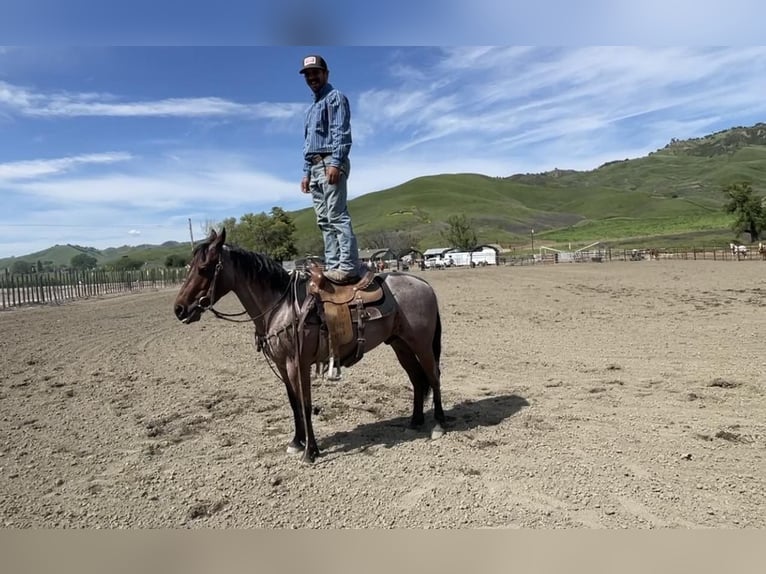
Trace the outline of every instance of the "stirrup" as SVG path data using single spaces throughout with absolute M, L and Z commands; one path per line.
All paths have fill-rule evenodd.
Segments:
M 332 381 L 336 381 L 341 380 L 341 369 L 340 365 L 335 363 L 335 357 L 331 356 L 329 362 L 327 369 L 327 374 L 326 379 Z

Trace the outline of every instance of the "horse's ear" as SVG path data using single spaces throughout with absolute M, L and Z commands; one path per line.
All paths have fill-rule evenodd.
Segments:
M 211 228 L 207 239 L 208 242 L 211 243 L 216 240 L 217 234 L 214 228 Z
M 215 252 L 220 252 L 225 242 L 226 233 L 223 227 L 219 233 L 212 232 L 210 246 Z

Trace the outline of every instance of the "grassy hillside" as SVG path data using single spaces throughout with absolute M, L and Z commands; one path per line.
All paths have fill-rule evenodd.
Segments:
M 477 174 L 457 174 L 420 177 L 397 186 L 350 200 L 349 206 L 361 247 L 365 247 L 365 237 L 384 231 L 407 231 L 416 238 L 421 249 L 444 243 L 440 233 L 447 228 L 446 221 L 450 215 L 464 214 L 473 221 L 480 241 L 522 247 L 529 244 L 532 228 L 537 241 L 547 245 L 578 244 L 607 241 L 614 245 L 686 247 L 725 244 L 733 238 L 729 228 L 733 218 L 722 212 L 724 186 L 740 181 L 749 181 L 760 195 L 766 194 L 766 124 L 760 123 L 750 127 L 738 127 L 690 140 L 673 140 L 666 146 L 642 158 L 612 161 L 590 171 L 557 170 L 535 174 L 519 174 L 498 178 Z M 121 247 L 100 251 L 77 246 L 58 246 L 19 258 L 30 261 L 52 261 L 57 265 L 68 264 L 73 256 L 85 250 L 103 264 L 126 255 L 160 265 L 169 254 L 189 254 L 189 245 L 169 242 L 159 246 Z M 300 247 L 322 244 L 312 208 L 291 212 L 297 227 L 297 239 Z M 0 260 L 0 268 L 12 264 L 13 258 Z
M 159 245 L 124 246 L 100 250 L 90 247 L 84 247 L 70 244 L 64 245 L 56 245 L 48 249 L 23 256 L 0 259 L 0 269 L 11 267 L 16 259 L 35 263 L 39 261 L 44 263 L 50 262 L 56 268 L 69 265 L 73 257 L 81 253 L 85 253 L 95 258 L 99 265 L 111 263 L 125 256 L 144 261 L 153 266 L 162 266 L 168 255 L 177 254 L 186 255 L 190 253 L 191 249 L 189 244 L 169 241 Z

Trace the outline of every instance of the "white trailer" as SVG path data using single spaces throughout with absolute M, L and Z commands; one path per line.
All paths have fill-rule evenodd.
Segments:
M 474 266 L 497 265 L 497 253 L 495 249 L 486 246 L 479 250 L 471 252 L 447 252 L 444 257 L 448 264 L 451 257 L 454 266 L 469 266 L 473 263 Z

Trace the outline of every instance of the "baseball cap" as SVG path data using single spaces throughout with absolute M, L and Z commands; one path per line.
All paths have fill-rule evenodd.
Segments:
M 327 71 L 328 69 L 326 61 L 322 57 L 318 55 L 309 55 L 304 57 L 302 63 L 302 67 L 299 73 L 303 74 L 309 69 L 319 69 Z

